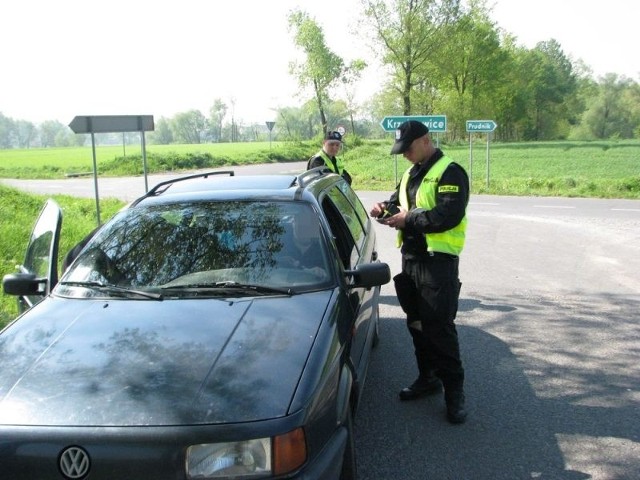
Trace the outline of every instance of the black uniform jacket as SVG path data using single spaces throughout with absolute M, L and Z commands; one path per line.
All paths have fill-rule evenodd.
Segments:
M 317 155 L 312 157 L 308 160 L 307 169 L 311 169 L 313 168 L 325 166 L 325 162 L 321 155 Z M 348 172 L 344 169 L 340 174 L 347 182 L 350 186 L 352 183 L 352 178 Z M 334 171 L 338 172 L 337 161 L 335 157 L 329 157 L 332 162 L 334 169 Z
M 417 209 L 415 203 L 416 193 L 428 171 L 445 154 L 437 148 L 435 153 L 428 159 L 420 164 L 415 164 L 410 171 L 410 176 L 407 186 L 410 210 L 403 233 L 402 255 L 407 259 L 419 259 L 427 256 L 427 244 L 425 238 L 425 233 L 438 233 L 446 231 L 458 225 L 464 217 L 469 198 L 469 180 L 466 171 L 456 163 L 451 163 L 443 173 L 438 185 L 453 185 L 458 187 L 457 191 L 450 189 L 443 193 L 436 191 L 436 205 L 432 210 Z M 400 184 L 388 202 L 399 204 L 399 192 Z

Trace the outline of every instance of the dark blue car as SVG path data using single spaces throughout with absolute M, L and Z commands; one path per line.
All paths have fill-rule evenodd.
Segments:
M 389 281 L 389 267 L 377 260 L 375 231 L 357 195 L 341 177 L 318 168 L 298 176 L 235 176 L 230 172 L 195 175 L 160 184 L 117 214 L 93 234 L 58 280 L 57 271 L 61 210 L 49 200 L 33 232 L 21 272 L 4 276 L 4 292 L 18 296 L 23 313 L 0 333 L 0 476 L 9 479 L 153 479 L 356 478 L 352 424 L 373 346 L 377 341 L 379 286 Z

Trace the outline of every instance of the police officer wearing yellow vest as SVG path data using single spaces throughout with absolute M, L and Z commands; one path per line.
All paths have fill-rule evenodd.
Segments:
M 410 400 L 441 392 L 443 388 L 449 423 L 462 424 L 466 419 L 464 387 L 464 370 L 460 356 L 458 336 L 454 322 L 457 312 L 461 282 L 458 275 L 459 255 L 463 249 L 467 222 L 466 212 L 469 196 L 469 181 L 466 171 L 432 144 L 426 125 L 412 120 L 400 125 L 390 154 L 401 154 L 413 164 L 404 174 L 396 191 L 387 202 L 376 203 L 369 213 L 380 222 L 398 230 L 398 242 L 402 255 L 402 272 L 393 278 L 400 305 L 407 316 L 407 325 L 413 341 L 419 375 L 413 383 L 400 391 L 400 400 Z
M 334 172 L 340 175 L 350 184 L 352 183 L 352 179 L 349 173 L 345 170 L 343 160 L 337 157 L 337 156 L 342 146 L 342 135 L 336 131 L 329 131 L 325 136 L 322 148 L 319 152 L 308 160 L 307 169 L 325 166 Z

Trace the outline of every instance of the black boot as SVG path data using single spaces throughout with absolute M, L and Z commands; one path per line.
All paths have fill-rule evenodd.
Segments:
M 400 400 L 404 401 L 409 400 L 413 400 L 428 395 L 439 393 L 442 389 L 442 384 L 440 380 L 432 374 L 428 376 L 421 376 L 409 386 L 402 389 L 399 394 Z
M 461 388 L 450 391 L 445 390 L 445 399 L 447 411 L 447 418 L 450 423 L 455 424 L 461 424 L 465 422 L 467 416 L 467 412 L 465 409 L 465 396 L 463 391 Z

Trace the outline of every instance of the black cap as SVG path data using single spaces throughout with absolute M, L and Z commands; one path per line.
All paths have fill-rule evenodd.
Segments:
M 330 141 L 342 141 L 342 136 L 339 132 L 335 131 L 328 131 L 326 135 L 325 136 L 325 140 Z
M 391 150 L 390 154 L 400 154 L 405 152 L 409 148 L 413 141 L 427 134 L 429 130 L 423 123 L 414 120 L 410 120 L 401 124 L 395 132 L 395 142 Z

